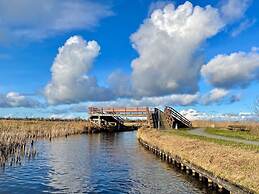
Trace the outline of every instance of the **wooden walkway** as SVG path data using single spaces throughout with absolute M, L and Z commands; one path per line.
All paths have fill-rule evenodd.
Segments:
M 101 127 L 107 125 L 113 124 L 114 125 L 123 126 L 124 120 L 123 118 L 128 117 L 134 117 L 136 118 L 145 117 L 149 126 L 155 128 L 163 129 L 174 128 L 176 129 L 181 128 L 192 128 L 192 123 L 186 118 L 174 109 L 172 107 L 166 106 L 163 112 L 157 108 L 152 109 L 148 107 L 89 107 L 88 110 L 90 120 Z

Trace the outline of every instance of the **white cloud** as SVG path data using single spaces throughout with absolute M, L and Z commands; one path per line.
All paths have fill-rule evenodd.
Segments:
M 242 52 L 236 52 L 229 55 L 218 55 L 211 59 L 207 64 L 202 67 L 201 71 L 202 75 L 206 78 L 208 82 L 217 87 L 228 88 L 237 87 L 235 86 L 243 87 L 247 86 L 251 81 L 259 79 L 259 53 L 256 49 L 252 49 L 252 51 L 248 53 Z
M 220 7 L 221 14 L 223 18 L 226 22 L 232 22 L 239 19 L 243 17 L 245 13 L 251 2 L 251 0 L 223 0 L 222 3 L 223 1 L 221 8 Z
M 168 0 L 161 0 L 161 1 L 160 0 L 153 2 L 152 1 L 149 7 L 148 14 L 149 17 L 153 12 L 155 10 L 159 9 L 163 9 L 166 5 L 170 3 L 170 1 Z
M 75 114 L 71 113 L 68 113 L 70 114 L 53 114 L 48 117 L 48 118 L 57 119 L 73 119 L 77 118 L 86 119 L 83 117 L 80 116 L 82 115 L 78 115 L 74 113 Z
M 153 107 L 158 106 L 174 105 L 172 106 L 180 105 L 184 106 L 193 104 L 197 103 L 197 102 L 199 98 L 200 97 L 198 93 L 194 94 L 188 94 L 170 95 L 158 97 L 142 97 L 141 99 L 123 98 L 118 98 L 117 100 L 101 102 L 88 102 L 88 106 L 113 106 L 117 107 L 124 106 L 149 106 Z
M 202 101 L 202 103 L 207 104 L 205 105 L 212 103 L 218 102 L 220 101 L 229 94 L 229 91 L 228 91 L 224 89 L 219 88 L 215 88 L 211 90 L 208 94 L 203 96 Z
M 200 96 L 197 92 L 196 94 L 176 94 L 158 97 L 145 97 L 140 101 L 147 102 L 154 106 L 158 106 L 175 105 L 173 106 L 179 105 L 184 106 L 188 105 L 192 105 L 198 102 L 198 100 Z
M 0 94 L 0 107 L 5 107 L 3 108 L 12 107 L 22 107 L 33 108 L 42 106 L 42 104 L 38 101 L 34 99 L 20 94 L 15 92 L 10 92 L 4 95 L 2 94 Z
M 188 109 L 180 111 L 180 113 L 190 120 L 203 120 L 222 121 L 245 121 L 249 120 L 256 121 L 256 119 L 257 119 L 255 114 L 250 112 L 242 113 L 244 112 L 236 113 L 209 113 L 198 111 L 194 109 Z
M 187 119 L 192 120 L 201 120 L 206 119 L 208 118 L 208 114 L 203 112 L 200 112 L 194 109 L 186 109 L 188 110 L 184 110 L 180 111 L 180 115 L 181 114 L 187 118 Z
M 105 88 L 99 87 L 95 78 L 88 75 L 87 74 L 89 71 L 95 58 L 99 55 L 100 47 L 96 41 L 92 41 L 86 42 L 82 37 L 78 36 L 73 36 L 68 39 L 63 46 L 59 48 L 59 51 L 55 59 L 51 69 L 52 73 L 52 78 L 50 82 L 45 89 L 45 95 L 47 99 L 50 104 L 69 103 L 76 103 L 81 101 L 92 100 L 106 100 L 110 98 L 111 93 Z
M 110 11 L 110 6 L 99 3 L 95 1 L 87 0 L 72 0 L 74 1 L 66 0 L 36 0 L 0 0 L 0 34 L 4 33 L 0 39 L 12 38 L 41 39 L 57 33 L 80 29 L 88 29 L 96 26 L 102 18 L 109 16 L 113 14 L 111 10 Z
M 160 96 L 172 94 L 187 93 L 195 93 L 198 89 L 198 83 L 200 72 L 200 68 L 202 64 L 202 59 L 199 48 L 203 42 L 217 33 L 224 25 L 220 18 L 218 11 L 210 6 L 204 8 L 197 6 L 193 7 L 190 2 L 187 2 L 175 8 L 173 4 L 169 4 L 162 9 L 157 9 L 152 13 L 150 18 L 146 19 L 139 29 L 130 37 L 134 47 L 139 54 L 139 57 L 132 61 L 131 65 L 133 70 L 132 79 L 133 88 L 137 96 Z
M 251 19 L 247 19 L 245 20 L 239 24 L 240 25 L 231 32 L 231 36 L 234 37 L 238 36 L 239 34 L 247 29 L 256 23 L 256 19 L 253 19 L 249 20 Z

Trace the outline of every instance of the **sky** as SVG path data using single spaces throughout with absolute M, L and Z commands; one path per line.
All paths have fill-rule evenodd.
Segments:
M 65 118 L 78 117 L 87 118 L 87 106 L 146 106 L 162 108 L 166 105 L 172 106 L 190 119 L 258 119 L 254 112 L 254 103 L 259 95 L 259 2 L 255 0 L 194 0 L 190 1 L 122 0 L 37 0 L 0 0 L 0 117 L 58 117 Z

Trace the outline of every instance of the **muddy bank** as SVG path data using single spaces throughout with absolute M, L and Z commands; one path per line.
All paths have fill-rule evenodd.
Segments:
M 158 148 L 163 151 L 170 154 L 176 158 L 180 158 L 187 163 L 205 171 L 209 174 L 226 181 L 233 185 L 236 185 L 240 188 L 248 192 L 255 193 L 259 193 L 259 153 L 256 151 L 250 151 L 232 147 L 204 141 L 176 135 L 174 134 L 158 131 L 154 129 L 144 129 L 142 128 L 138 130 L 137 137 L 148 144 Z

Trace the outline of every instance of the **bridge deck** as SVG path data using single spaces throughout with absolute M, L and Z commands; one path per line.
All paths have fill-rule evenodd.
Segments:
M 174 109 L 172 107 L 166 106 L 164 110 L 164 112 L 155 107 L 154 110 L 153 110 L 148 107 L 90 107 L 88 108 L 88 112 L 90 116 L 90 120 L 94 121 L 98 121 L 100 125 L 103 119 L 105 123 L 113 122 L 111 120 L 115 121 L 118 125 L 123 125 L 123 119 L 120 117 L 146 117 L 149 126 L 157 128 L 171 128 L 192 127 L 192 123 L 186 118 Z
M 147 107 L 90 107 L 88 108 L 88 112 L 90 115 L 99 114 L 107 114 L 120 116 L 125 117 L 147 117 L 149 110 L 149 108 Z

